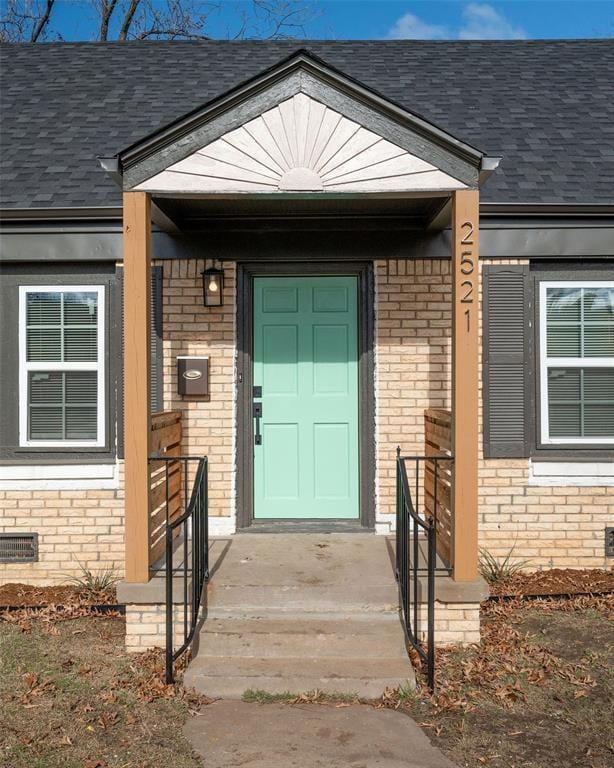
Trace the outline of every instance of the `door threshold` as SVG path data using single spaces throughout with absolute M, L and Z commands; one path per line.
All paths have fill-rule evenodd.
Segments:
M 254 520 L 249 527 L 237 529 L 241 533 L 307 533 L 316 534 L 339 533 L 373 533 L 375 528 L 364 527 L 359 520 L 335 519 L 313 519 L 309 520 L 291 519 L 269 519 L 263 518 L 258 520 Z

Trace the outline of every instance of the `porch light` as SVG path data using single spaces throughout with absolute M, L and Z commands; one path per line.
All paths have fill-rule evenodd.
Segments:
M 204 306 L 209 307 L 218 307 L 223 305 L 224 272 L 221 268 L 212 267 L 202 272 L 203 286 L 203 296 Z

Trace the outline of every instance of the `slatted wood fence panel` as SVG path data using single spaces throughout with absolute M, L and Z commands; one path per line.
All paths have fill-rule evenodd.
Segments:
M 453 567 L 453 526 L 452 499 L 453 461 L 439 461 L 437 469 L 437 482 L 435 482 L 435 461 L 425 461 L 424 492 L 425 507 L 427 516 L 435 518 L 437 534 L 437 552 L 448 566 Z M 445 409 L 431 409 L 425 410 L 425 456 L 452 456 L 451 413 Z
M 150 566 L 164 555 L 165 541 L 165 528 L 167 516 L 167 498 L 168 500 L 168 518 L 170 522 L 181 513 L 183 490 L 181 462 L 150 461 L 150 505 L 149 526 Z M 181 442 L 182 436 L 181 413 L 176 411 L 153 413 L 151 420 L 151 453 L 170 457 L 181 455 Z

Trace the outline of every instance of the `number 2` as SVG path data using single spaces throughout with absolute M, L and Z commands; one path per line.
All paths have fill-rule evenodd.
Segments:
M 471 298 L 473 290 L 473 283 L 469 280 L 465 280 L 461 282 L 461 287 L 468 287 L 461 299 L 461 303 L 472 303 L 473 299 Z
M 461 245 L 474 245 L 472 238 L 474 230 L 474 227 L 472 223 L 468 221 L 461 223 L 461 227 L 467 230 L 466 234 L 461 237 Z

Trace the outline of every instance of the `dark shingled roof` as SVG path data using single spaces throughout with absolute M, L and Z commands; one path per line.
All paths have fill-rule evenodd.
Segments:
M 1 59 L 0 207 L 114 206 L 120 203 L 119 190 L 99 166 L 97 156 L 111 156 L 155 130 L 247 80 L 303 47 L 334 67 L 489 155 L 503 155 L 504 161 L 485 186 L 482 199 L 491 202 L 538 203 L 614 203 L 614 40 L 536 41 L 407 41 L 237 41 L 29 44 L 2 46 Z

